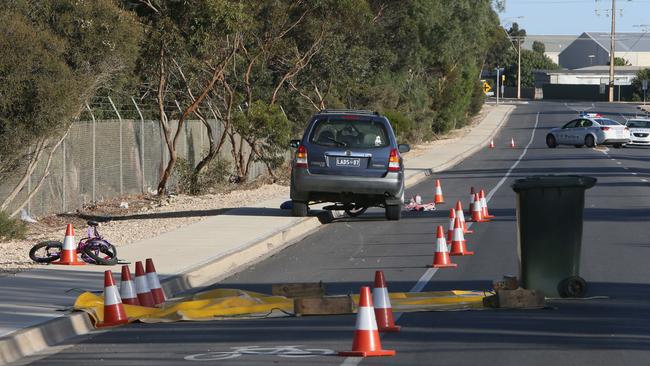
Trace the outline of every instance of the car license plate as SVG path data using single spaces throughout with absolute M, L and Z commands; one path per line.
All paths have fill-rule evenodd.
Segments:
M 349 158 L 337 157 L 336 160 L 336 166 L 361 167 L 360 166 L 360 158 Z

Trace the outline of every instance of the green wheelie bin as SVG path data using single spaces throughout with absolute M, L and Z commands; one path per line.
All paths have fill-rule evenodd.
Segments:
M 584 192 L 596 184 L 596 178 L 576 175 L 543 175 L 518 179 L 510 186 L 517 194 L 516 204 L 519 270 L 522 287 L 533 290 L 542 290 L 547 297 L 584 297 L 588 285 L 579 275 L 584 203 Z

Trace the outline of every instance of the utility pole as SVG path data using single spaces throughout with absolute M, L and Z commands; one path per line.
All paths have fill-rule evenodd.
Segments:
M 609 102 L 614 102 L 614 71 L 615 49 L 615 25 L 616 13 L 615 8 L 616 0 L 612 0 L 611 23 L 611 32 L 610 55 L 610 59 L 609 82 Z
M 518 48 L 518 61 L 517 82 L 517 99 L 521 99 L 521 41 L 522 41 L 520 37 L 517 38 Z

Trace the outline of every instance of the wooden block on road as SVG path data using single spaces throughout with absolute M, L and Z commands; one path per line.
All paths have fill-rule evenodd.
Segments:
M 325 288 L 323 282 L 317 283 L 296 283 L 274 284 L 272 286 L 272 294 L 275 296 L 283 296 L 291 298 L 304 297 L 319 297 L 325 295 Z
M 322 315 L 345 314 L 349 314 L 354 313 L 354 303 L 351 296 L 330 296 L 328 297 L 300 298 L 294 299 L 294 313 L 297 315 Z
M 536 290 L 529 290 L 521 288 L 510 290 L 501 289 L 497 291 L 496 295 L 485 297 L 483 301 L 484 306 L 495 308 L 509 308 L 513 309 L 522 308 L 542 308 L 546 306 L 545 297 L 542 291 Z

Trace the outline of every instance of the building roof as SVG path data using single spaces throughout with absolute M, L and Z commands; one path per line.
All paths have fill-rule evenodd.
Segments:
M 548 74 L 609 74 L 609 65 L 599 65 L 597 66 L 593 66 L 576 69 L 566 70 L 568 69 L 560 70 L 551 70 L 547 71 L 539 70 L 540 72 L 544 72 Z M 619 75 L 630 74 L 635 74 L 639 71 L 646 68 L 642 66 L 615 66 L 615 73 Z
M 534 41 L 542 42 L 545 46 L 545 52 L 556 52 L 558 53 L 562 51 L 575 40 L 579 37 L 578 36 L 572 35 L 526 35 L 522 44 L 522 48 L 529 50 L 532 50 L 532 46 Z
M 615 48 L 616 52 L 650 52 L 650 36 L 647 32 L 641 33 L 633 33 L 617 32 L 615 40 Z M 597 44 L 609 54 L 610 48 L 610 33 L 604 32 L 583 32 L 575 41 L 577 42 L 586 39 L 590 39 L 597 43 Z

